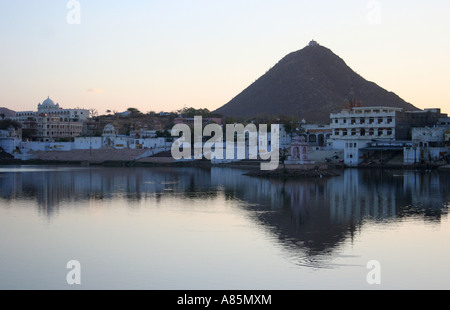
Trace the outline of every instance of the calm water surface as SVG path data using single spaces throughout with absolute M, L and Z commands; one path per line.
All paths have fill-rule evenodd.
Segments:
M 450 289 L 450 225 L 448 216 L 450 174 L 363 170 L 347 170 L 339 177 L 316 180 L 279 181 L 242 176 L 245 171 L 228 168 L 148 168 L 12 167 L 0 167 L 0 289 L 74 289 L 66 283 L 67 261 L 76 260 L 81 264 L 82 289 L 312 289 Z M 381 265 L 381 286 L 372 286 L 367 283 L 367 262 L 377 260 Z

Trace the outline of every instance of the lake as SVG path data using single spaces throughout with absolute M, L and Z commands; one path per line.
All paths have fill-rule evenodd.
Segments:
M 390 289 L 450 289 L 450 226 L 448 212 L 450 197 L 450 174 L 431 172 L 364 170 L 351 169 L 343 171 L 341 176 L 320 179 L 280 180 L 256 178 L 242 175 L 247 171 L 233 168 L 125 168 L 34 166 L 0 166 L 0 289 L 137 289 L 160 290 L 217 290 Z M 74 260 L 79 262 L 77 277 L 82 280 L 80 285 L 68 285 L 67 276 L 72 270 L 67 264 Z M 380 284 L 369 283 L 368 275 L 375 271 Z M 374 261 L 380 264 L 375 270 L 367 264 Z

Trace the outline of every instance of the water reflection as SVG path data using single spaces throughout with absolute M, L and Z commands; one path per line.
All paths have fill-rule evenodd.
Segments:
M 61 209 L 78 206 L 88 201 L 127 199 L 128 205 L 145 200 L 163 203 L 166 197 L 186 200 L 207 198 L 212 199 L 224 194 L 227 199 L 241 201 L 249 216 L 262 227 L 271 233 L 278 243 L 287 248 L 296 255 L 306 252 L 307 262 L 304 255 L 298 255 L 298 263 L 312 265 L 320 261 L 320 257 L 331 252 L 345 240 L 351 239 L 368 220 L 387 224 L 413 216 L 418 216 L 429 222 L 439 222 L 443 216 L 447 216 L 450 182 L 449 174 L 366 170 L 346 170 L 341 176 L 328 179 L 286 181 L 263 179 L 244 176 L 242 170 L 227 168 L 151 168 L 38 168 L 0 168 L 0 197 L 1 207 L 12 206 L 11 202 L 23 200 L 35 202 L 41 214 L 51 218 Z
M 214 170 L 218 175 L 212 179 L 222 183 L 235 197 L 251 203 L 251 209 L 257 211 L 267 211 L 254 213 L 254 217 L 276 235 L 280 243 L 297 255 L 306 251 L 306 256 L 297 256 L 298 263 L 312 267 L 322 267 L 321 260 L 344 241 L 352 238 L 366 222 L 385 224 L 404 220 L 408 217 L 419 217 L 428 222 L 439 222 L 442 216 L 447 216 L 448 205 L 450 194 L 446 189 L 450 188 L 450 179 L 448 174 L 414 172 L 410 171 L 346 170 L 341 176 L 329 179 L 287 181 L 259 179 L 243 179 L 235 172 L 227 178 L 220 177 L 224 172 Z

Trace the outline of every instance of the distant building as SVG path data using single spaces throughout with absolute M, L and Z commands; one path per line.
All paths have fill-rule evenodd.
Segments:
M 77 137 L 80 136 L 83 130 L 83 122 L 87 120 L 90 116 L 90 111 L 86 109 L 64 109 L 59 106 L 59 104 L 55 104 L 49 97 L 41 103 L 39 103 L 37 112 L 30 111 L 20 112 L 16 112 L 16 115 L 12 119 L 22 124 L 23 138 L 37 141 L 50 142 L 57 140 Z
M 440 109 L 428 109 L 421 111 L 404 111 L 400 108 L 384 107 L 351 107 L 345 109 L 339 113 L 333 113 L 330 115 L 332 132 L 331 141 L 332 148 L 344 150 L 344 163 L 350 166 L 356 166 L 369 157 L 371 152 L 382 151 L 395 151 L 402 150 L 407 141 L 412 141 L 412 129 L 418 127 L 435 126 L 439 120 L 447 116 L 441 113 Z
M 403 140 L 408 139 L 410 125 L 407 116 L 403 113 L 401 108 L 379 107 L 357 107 L 350 110 L 344 110 L 339 113 L 333 113 L 330 115 L 331 121 L 331 126 L 332 133 L 331 138 L 334 148 L 343 149 L 346 143 L 350 141 L 362 140 L 370 141 L 374 139 L 393 140 Z
M 0 130 L 0 147 L 6 152 L 12 154 L 15 150 L 18 145 L 20 145 L 20 141 L 22 140 L 22 133 L 21 128 L 17 128 L 17 129 L 11 126 L 5 130 Z
M 156 138 L 157 136 L 157 131 L 155 130 L 141 130 L 140 133 L 140 137 L 141 139 L 150 138 Z
M 438 125 L 441 126 L 448 126 L 450 129 L 450 117 L 445 117 L 447 118 L 440 118 L 438 121 Z
M 426 109 L 419 111 L 409 111 L 405 112 L 408 116 L 411 127 L 431 127 L 438 124 L 442 120 L 448 119 L 447 114 L 441 113 L 441 109 L 437 108 L 431 109 Z
M 123 112 L 118 112 L 114 114 L 117 116 L 131 116 L 132 113 L 129 111 L 125 111 Z
M 318 42 L 314 40 L 312 40 L 309 42 L 309 46 L 312 47 L 319 46 Z
M 104 128 L 102 136 L 103 138 L 103 145 L 106 146 L 113 146 L 114 144 L 114 140 L 115 140 L 117 136 L 117 132 L 115 128 L 112 124 L 107 124 Z
M 307 143 L 312 146 L 318 146 L 320 147 L 327 146 L 329 140 L 331 139 L 333 132 L 330 125 L 320 124 L 302 124 L 302 128 L 304 131 L 303 135 Z
M 435 127 L 413 128 L 412 131 L 412 141 L 414 146 L 423 147 L 441 147 L 445 145 L 445 135 L 448 129 L 442 126 L 437 126 Z
M 291 143 L 290 146 L 290 152 L 288 158 L 289 159 L 285 161 L 285 164 L 290 165 L 297 165 L 314 164 L 314 162 L 309 160 L 308 151 L 308 144 L 305 140 L 304 137 L 300 137 L 298 136 L 293 138 Z
M 194 125 L 194 120 L 196 119 L 192 118 L 178 117 L 179 118 L 175 118 L 174 121 L 175 124 L 179 124 Z M 215 123 L 219 125 L 222 125 L 222 119 L 220 118 L 202 118 L 203 124 Z

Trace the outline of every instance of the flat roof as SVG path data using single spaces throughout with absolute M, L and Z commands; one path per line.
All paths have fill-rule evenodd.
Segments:
M 401 111 L 404 109 L 402 108 L 390 107 L 380 106 L 378 107 L 354 107 L 353 110 L 367 110 L 371 109 L 371 110 L 375 109 L 380 110 L 386 109 L 391 110 L 396 110 Z

